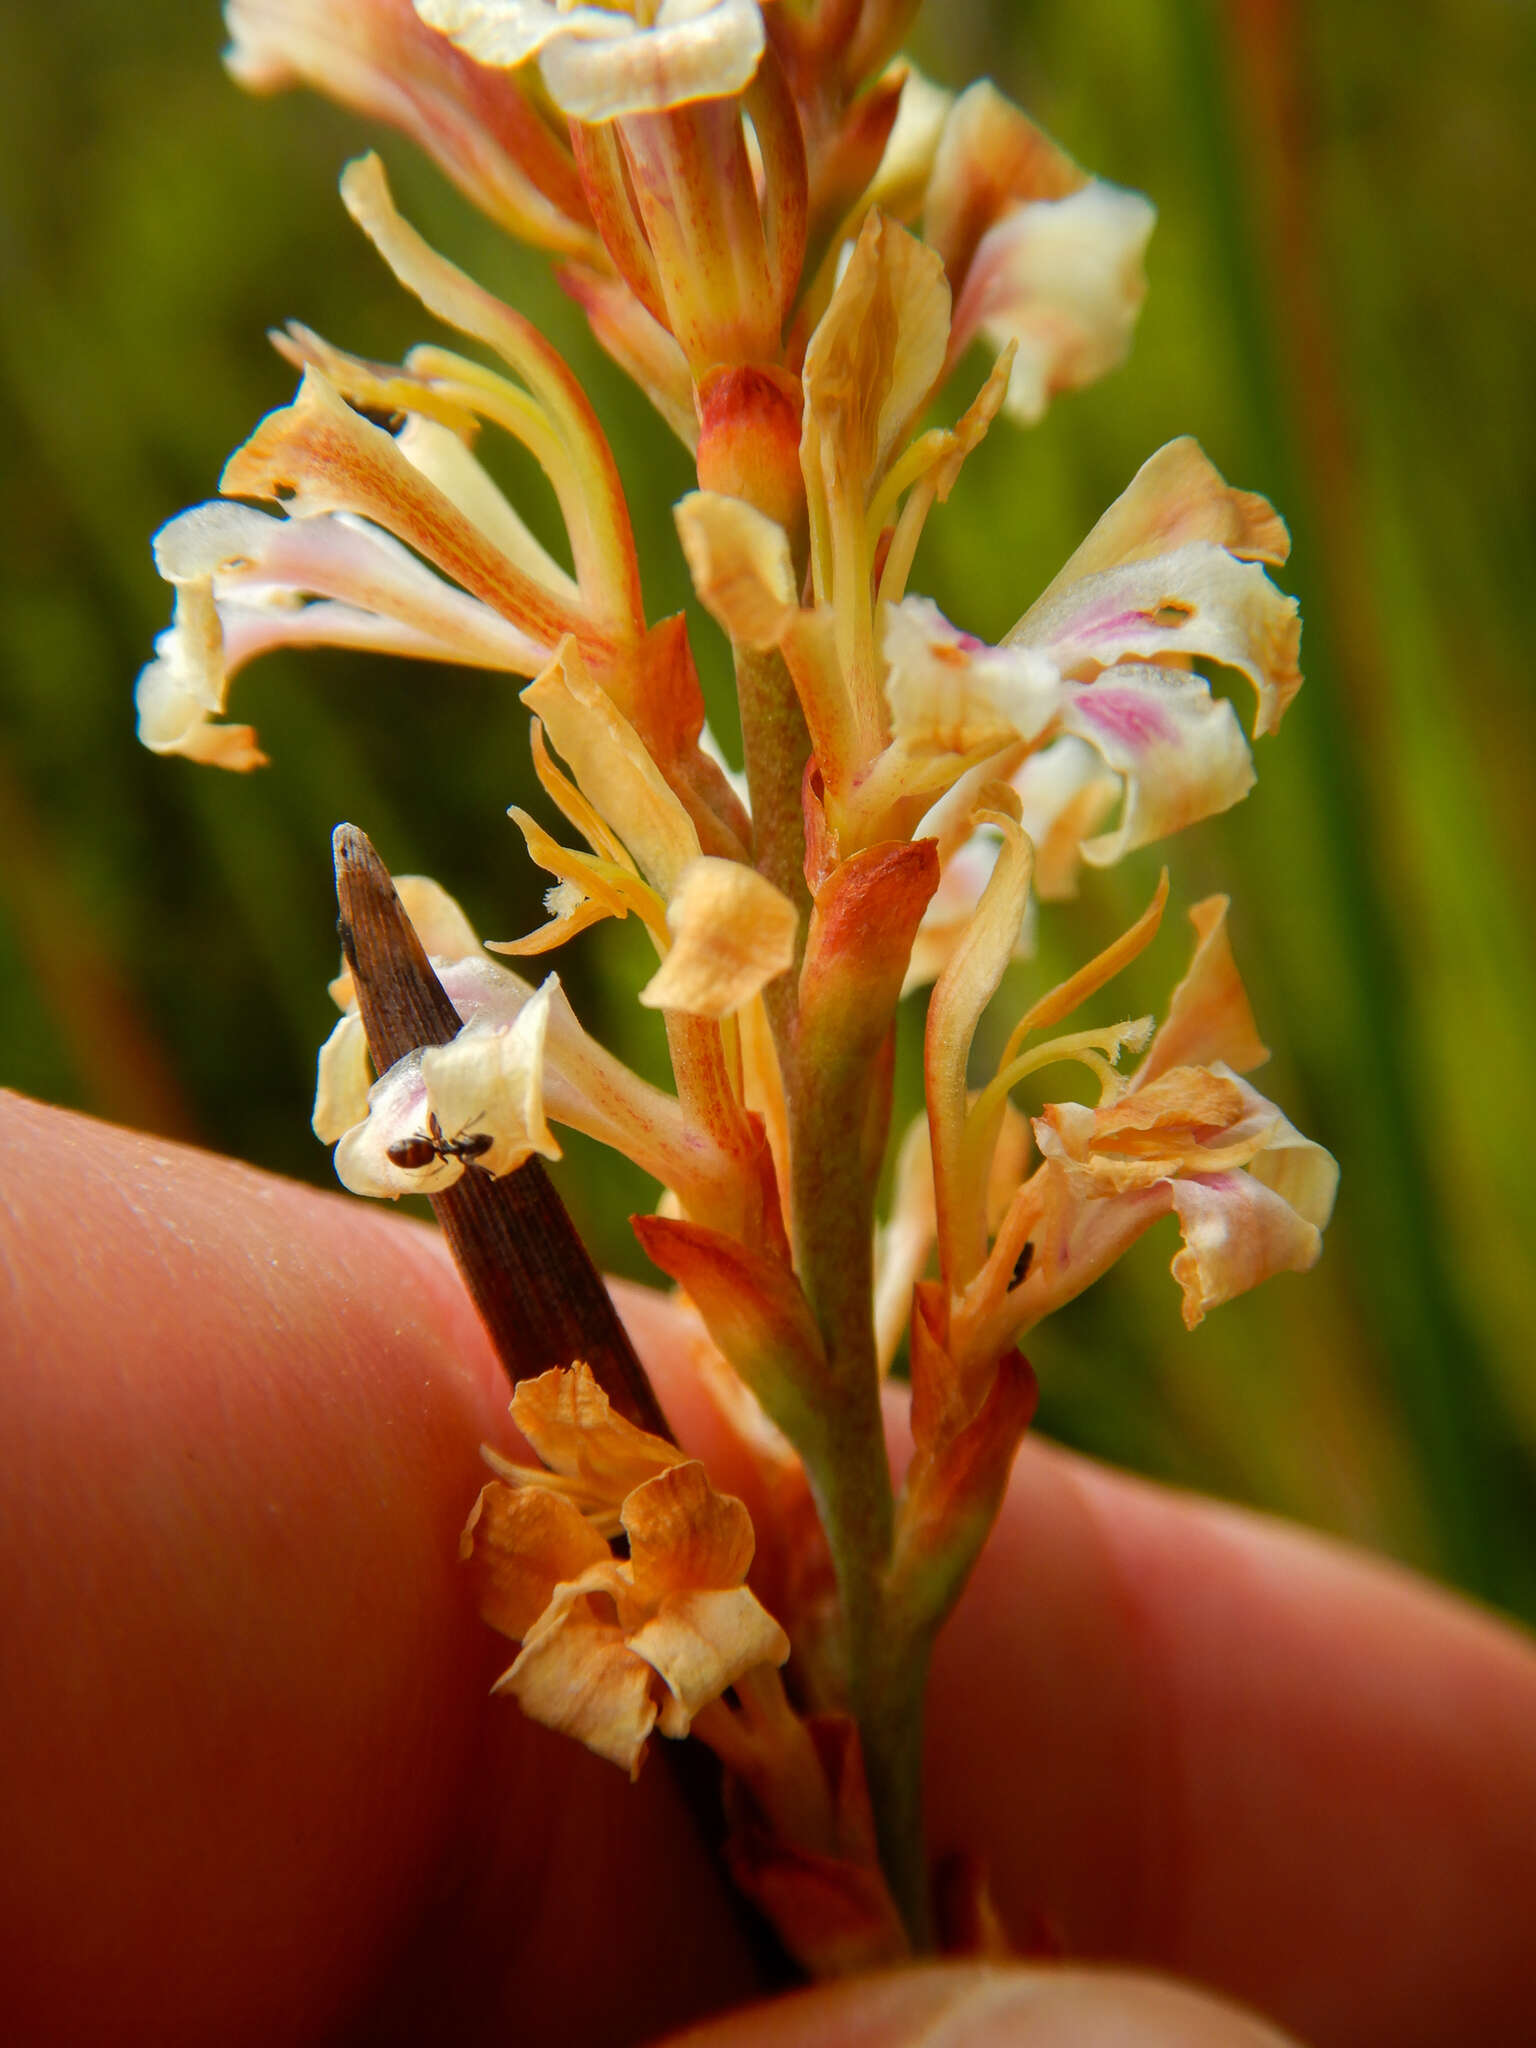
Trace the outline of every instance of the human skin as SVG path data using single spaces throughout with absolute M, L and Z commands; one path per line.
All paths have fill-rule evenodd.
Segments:
M 548 2032 L 572 2045 L 638 2042 L 738 2006 L 757 1990 L 750 1951 L 661 1757 L 636 1784 L 486 1695 L 511 1650 L 478 1623 L 455 1552 L 486 1440 L 512 1446 L 505 1383 L 435 1238 L 385 1212 L 10 1097 L 0 1097 L 0 1266 L 7 1288 L 0 1395 L 0 1643 L 0 2011 L 16 2043 L 488 2043 Z M 1322 2048 L 1522 2042 L 1536 2036 L 1536 1651 L 1514 1630 L 1396 1571 L 1282 1526 L 1130 1481 L 1042 1444 L 1022 1453 L 1004 1516 L 936 1658 L 929 1761 L 934 1847 L 982 1856 L 1007 1923 L 1055 1928 L 1073 1957 L 1166 1972 L 1245 2004 Z M 689 2039 L 779 2044 L 945 2042 L 1255 2044 L 1278 2037 L 1231 2006 L 1141 1975 L 1055 1969 L 933 1970 L 740 2013 Z M 663 1400 L 685 1444 L 728 1461 L 654 1302 L 625 1299 Z

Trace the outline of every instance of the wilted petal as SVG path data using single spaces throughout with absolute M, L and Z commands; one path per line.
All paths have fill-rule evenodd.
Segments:
M 740 862 L 702 856 L 683 869 L 667 909 L 667 921 L 674 938 L 673 947 L 638 999 L 647 1007 L 682 1010 L 700 1017 L 720 1018 L 732 1014 L 793 964 L 798 918 L 794 905 L 771 882 Z
M 1065 675 L 1088 676 L 1123 661 L 1205 658 L 1242 672 L 1254 687 L 1259 702 L 1253 729 L 1255 737 L 1274 730 L 1302 682 L 1297 666 L 1300 630 L 1296 601 L 1278 590 L 1257 563 L 1244 563 L 1211 541 L 1192 541 L 1164 555 L 1088 575 L 1034 605 L 1007 637 L 1006 645 L 1031 648 L 1049 656 Z
M 1259 1037 L 1253 1014 L 1233 957 L 1225 925 L 1229 898 L 1218 894 L 1192 906 L 1188 914 L 1197 934 L 1197 946 L 1189 969 L 1172 994 L 1167 1015 L 1138 1071 L 1138 1082 L 1150 1080 L 1176 1067 L 1219 1062 L 1241 1074 L 1265 1062 L 1270 1054 Z
M 531 1720 L 568 1735 L 636 1777 L 658 1712 L 652 1691 L 655 1681 L 651 1666 L 630 1651 L 620 1627 L 604 1610 L 608 1604 L 601 1596 L 583 1596 L 553 1605 L 525 1639 L 521 1653 L 493 1690 L 513 1694 Z
M 671 1697 L 662 1704 L 658 1722 L 661 1733 L 674 1739 L 687 1735 L 693 1716 L 755 1668 L 765 1665 L 780 1666 L 789 1659 L 790 1638 L 746 1586 L 681 1594 L 666 1601 L 657 1615 L 628 1637 L 629 1649 L 656 1671 Z
M 716 1492 L 710 1485 L 702 1463 L 691 1459 L 647 1480 L 630 1494 L 624 1505 L 623 1524 L 629 1537 L 631 1574 L 637 1597 L 656 1604 L 676 1593 L 739 1586 L 745 1578 L 756 1547 L 750 1516 L 740 1500 Z
M 547 1609 L 557 1584 L 573 1581 L 590 1568 L 609 1561 L 608 1544 L 574 1504 L 556 1493 L 493 1482 L 482 1490 L 460 1540 L 460 1557 L 475 1560 L 479 1577 L 479 1611 L 488 1624 L 512 1639 L 521 1641 Z
M 550 1472 L 572 1483 L 563 1490 L 585 1510 L 618 1510 L 634 1489 L 686 1459 L 674 1445 L 639 1428 L 615 1411 L 587 1365 L 580 1363 L 571 1368 L 556 1368 L 517 1385 L 511 1406 L 512 1419 Z M 526 1483 L 528 1476 L 518 1470 L 518 1484 Z M 504 1461 L 492 1457 L 497 1469 L 504 1469 Z M 535 1475 L 532 1482 L 542 1483 L 544 1475 Z
M 1090 685 L 1068 691 L 1061 721 L 1064 730 L 1087 740 L 1124 783 L 1122 820 L 1115 830 L 1080 844 L 1081 856 L 1095 866 L 1111 865 L 1127 853 L 1227 809 L 1245 796 L 1255 779 L 1250 753 L 1238 720 L 1229 703 L 1213 697 L 1205 680 L 1180 670 L 1165 670 L 1145 663 L 1111 668 Z

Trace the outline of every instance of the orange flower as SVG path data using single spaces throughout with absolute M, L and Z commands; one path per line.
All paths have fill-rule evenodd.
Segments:
M 755 1547 L 750 1517 L 740 1501 L 713 1491 L 702 1465 L 616 1416 L 585 1366 L 551 1372 L 520 1388 L 512 1412 L 532 1444 L 556 1467 L 553 1473 L 495 1463 L 514 1483 L 494 1482 L 483 1489 L 460 1547 L 482 1570 L 481 1610 L 493 1627 L 522 1642 L 521 1652 L 494 1688 L 517 1697 L 525 1712 L 637 1775 L 653 1728 L 674 1739 L 687 1735 L 694 1715 L 755 1668 L 787 1660 L 789 1639 L 744 1583 Z M 613 1558 L 598 1525 L 611 1521 L 614 1509 L 630 1546 L 627 1560 Z

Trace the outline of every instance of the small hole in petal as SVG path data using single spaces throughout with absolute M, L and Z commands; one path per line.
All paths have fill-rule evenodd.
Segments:
M 1152 613 L 1152 623 L 1163 628 L 1176 628 L 1195 615 L 1195 606 L 1184 601 L 1175 599 L 1166 599 Z

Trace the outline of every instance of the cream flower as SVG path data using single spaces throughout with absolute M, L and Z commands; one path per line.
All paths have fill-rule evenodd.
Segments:
M 1028 424 L 1040 419 L 1054 394 L 1084 386 L 1124 361 L 1146 287 L 1142 257 L 1157 216 L 1146 198 L 1089 177 L 985 80 L 967 89 L 953 105 L 939 142 L 924 206 L 925 236 L 943 257 L 955 295 L 950 363 L 981 333 L 996 347 L 1015 346 L 1006 402 L 1010 414 Z
M 946 879 L 925 923 L 916 979 L 936 974 L 990 871 L 990 858 L 952 834 L 951 817 L 966 807 L 967 770 L 1010 781 L 1036 852 L 1035 888 L 1044 899 L 1074 894 L 1079 861 L 1102 866 L 1238 803 L 1255 781 L 1252 757 L 1235 713 L 1189 665 L 1196 658 L 1238 670 L 1255 691 L 1254 737 L 1275 731 L 1300 685 L 1298 607 L 1268 579 L 1261 564 L 1282 564 L 1290 544 L 1284 527 L 1264 498 L 1228 487 L 1193 439 L 1169 443 L 1148 461 L 1000 647 L 990 648 L 954 627 L 925 600 L 909 599 L 885 612 L 886 693 L 896 744 L 878 771 L 900 788 L 955 791 L 924 825 L 939 838 Z M 1102 829 L 1120 799 L 1118 823 Z
M 553 0 L 415 0 L 418 15 L 481 65 L 512 68 L 536 58 L 551 98 L 566 116 L 589 123 L 661 111 L 696 100 L 737 95 L 750 82 L 762 53 L 765 33 L 757 0 L 635 0 L 630 8 L 556 5 Z
M 631 656 L 645 635 L 633 541 L 612 458 L 581 389 L 558 355 L 523 320 L 431 251 L 395 211 L 377 158 L 349 166 L 341 189 L 351 211 L 398 275 L 434 312 L 502 353 L 518 382 L 444 349 L 417 348 L 400 369 L 364 362 L 295 327 L 278 344 L 305 372 L 295 403 L 269 414 L 225 468 L 224 495 L 280 502 L 280 515 L 224 501 L 197 507 L 170 522 L 155 539 L 156 565 L 176 590 L 175 618 L 137 684 L 140 736 L 152 749 L 244 770 L 262 761 L 251 728 L 220 725 L 231 678 L 246 661 L 277 644 L 339 644 L 535 676 L 569 635 L 601 666 Z M 575 576 L 543 550 L 469 446 L 484 419 L 521 439 L 548 475 L 565 518 Z M 362 409 L 400 414 L 404 423 L 395 434 L 374 425 Z
M 407 903 L 443 988 L 464 1024 L 448 1047 L 419 1049 L 369 1088 L 367 1044 L 348 976 L 331 986 L 345 1014 L 321 1050 L 314 1121 L 317 1136 L 337 1144 L 337 1170 L 354 1191 L 384 1197 L 440 1191 L 470 1169 L 504 1172 L 534 1152 L 560 1156 L 545 1117 L 623 1153 L 676 1195 L 687 1215 L 750 1234 L 762 1229 L 765 1192 L 759 1167 L 675 1096 L 642 1079 L 589 1036 L 579 1023 L 554 975 L 538 991 L 482 949 L 458 906 L 434 885 L 414 877 Z

